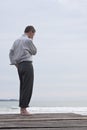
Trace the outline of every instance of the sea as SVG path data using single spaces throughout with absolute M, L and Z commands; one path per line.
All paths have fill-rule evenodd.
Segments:
M 62 106 L 64 105 L 61 106 L 61 104 L 57 106 L 51 106 L 53 105 L 49 106 L 51 105 L 45 106 L 43 106 L 39 105 L 41 106 L 35 105 L 34 106 L 32 102 L 31 105 L 29 108 L 26 108 L 30 110 L 28 111 L 33 114 L 37 114 L 44 113 L 42 114 L 47 113 L 71 113 L 83 115 L 87 115 L 87 107 L 85 106 L 86 107 L 82 106 L 79 105 L 79 106 L 74 105 L 70 106 L 66 104 L 67 105 Z M 18 105 L 19 103 L 19 101 L 17 100 L 4 100 L 0 101 L 0 114 L 19 114 L 20 113 L 20 109 Z

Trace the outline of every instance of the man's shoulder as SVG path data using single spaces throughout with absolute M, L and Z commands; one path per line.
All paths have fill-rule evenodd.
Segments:
M 24 37 L 24 42 L 27 43 L 31 43 L 32 41 L 30 38 L 26 37 L 25 39 Z
M 14 45 L 18 44 L 19 43 L 31 43 L 32 41 L 33 40 L 24 35 L 23 35 L 14 41 Z
M 18 39 L 25 41 L 26 42 L 28 42 L 33 41 L 25 35 L 23 35 Z
M 15 40 L 13 45 L 16 45 L 18 42 L 19 44 L 20 38 L 19 38 Z

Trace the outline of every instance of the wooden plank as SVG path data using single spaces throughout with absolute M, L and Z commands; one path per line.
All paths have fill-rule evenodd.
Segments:
M 87 121 L 85 120 L 64 120 L 60 121 L 62 120 L 56 121 L 51 121 L 47 120 L 49 121 L 28 121 L 18 122 L 20 121 L 14 122 L 0 122 L 0 128 L 6 128 L 4 127 L 11 128 L 61 128 L 66 127 L 64 128 L 73 127 L 87 127 Z
M 83 127 L 85 128 L 30 128 L 26 129 L 28 128 L 23 129 L 25 128 L 21 129 L 23 128 L 19 129 L 10 129 L 13 130 L 87 130 L 87 127 Z M 10 130 L 8 129 L 2 129 L 5 130 Z
M 39 120 L 43 119 L 41 120 L 46 119 L 87 119 L 87 116 L 83 116 L 75 114 L 66 114 L 58 113 L 60 114 L 56 113 L 58 114 L 35 114 L 28 116 L 22 116 L 19 114 L 8 114 L 0 115 L 0 120 L 5 119 L 20 119 L 20 120 L 24 119 L 28 120 L 26 119 L 30 120 L 28 119 L 32 120 L 34 119 L 35 120 Z
M 19 129 L 23 130 L 27 129 L 31 130 L 29 129 L 35 130 L 33 129 L 37 130 L 35 129 L 42 130 L 49 130 L 47 129 L 54 130 L 58 129 L 61 130 L 67 130 L 65 129 L 74 130 L 81 130 L 79 129 L 83 130 L 87 130 L 87 116 L 83 116 L 74 114 L 64 114 L 60 113 L 62 114 L 36 114 L 29 116 L 22 116 L 18 114 L 12 114 L 0 115 L 0 129 L 13 129 L 17 130 L 15 129 L 21 130 Z
M 47 120 L 52 121 L 65 120 L 87 120 L 87 117 L 83 116 L 82 118 L 82 116 L 78 116 L 78 114 L 76 117 L 76 115 L 72 117 L 68 117 L 71 115 L 69 114 L 70 115 L 66 114 L 68 116 L 62 117 L 61 115 L 59 116 L 58 114 L 54 116 L 54 114 L 50 114 L 52 115 L 48 114 L 51 116 L 48 117 L 48 115 L 46 117 L 46 114 L 44 118 L 44 116 L 43 113 L 41 117 L 41 114 L 39 118 L 39 115 L 26 116 L 14 115 L 4 115 L 2 116 L 1 114 L 0 118 L 0 122 L 11 122 L 9 123 L 14 122 L 18 122 L 31 121 L 35 122 L 36 121 L 49 121 Z

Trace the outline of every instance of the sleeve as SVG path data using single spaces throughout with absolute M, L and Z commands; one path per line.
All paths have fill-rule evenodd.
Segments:
M 10 48 L 9 57 L 11 65 L 15 65 L 16 63 L 14 59 L 14 46 L 12 46 L 11 50 Z
M 33 43 L 32 40 L 26 40 L 25 45 L 27 46 L 25 47 L 28 52 L 32 55 L 35 55 L 37 53 L 37 49 Z

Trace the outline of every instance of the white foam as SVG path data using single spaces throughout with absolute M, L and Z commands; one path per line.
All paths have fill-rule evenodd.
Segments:
M 29 110 L 32 114 L 45 113 L 75 113 L 76 114 L 87 115 L 87 107 L 31 107 L 27 109 L 29 109 Z M 20 108 L 5 108 L 1 109 L 0 107 L 0 114 L 16 114 L 20 112 L 19 109 Z
M 32 113 L 72 113 L 84 115 L 87 115 L 87 107 L 31 107 L 30 110 Z

